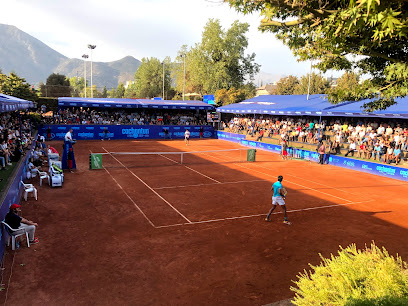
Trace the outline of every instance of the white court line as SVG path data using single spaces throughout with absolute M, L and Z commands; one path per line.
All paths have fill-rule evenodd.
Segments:
M 239 181 L 231 182 L 215 183 L 203 184 L 199 184 L 185 185 L 175 186 L 159 187 L 153 188 L 156 190 L 164 189 L 181 188 L 189 187 L 208 186 L 216 185 L 233 184 L 245 183 L 256 182 L 265 181 L 269 182 L 268 180 L 264 180 L 260 179 L 258 180 Z
M 284 181 L 292 184 L 295 185 L 308 189 L 315 191 L 315 192 L 327 195 L 331 197 L 337 198 L 345 201 L 352 202 L 351 200 L 345 199 L 328 193 L 321 191 L 317 190 L 313 188 L 302 185 L 288 180 L 286 180 Z M 233 163 L 233 164 L 243 168 L 249 169 L 249 170 L 263 174 L 269 176 L 273 177 L 274 175 L 269 174 L 261 171 L 256 170 L 252 168 L 246 167 L 236 163 Z M 210 156 L 212 157 L 223 160 L 223 159 L 215 157 L 211 155 Z M 202 153 L 205 155 L 208 155 L 204 153 Z M 225 159 L 224 160 L 225 162 Z
M 145 218 L 153 227 L 156 227 L 153 223 L 145 214 L 135 202 L 128 194 L 123 188 L 112 175 L 104 166 L 103 168 L 110 176 L 116 183 L 119 187 L 129 199 L 139 211 Z M 93 152 L 91 151 L 90 151 L 91 153 Z
M 210 177 L 202 173 L 187 166 L 183 165 L 186 168 L 203 176 L 211 180 L 217 182 L 215 183 L 221 184 L 221 182 Z M 176 161 L 175 161 L 172 159 L 161 154 L 158 154 L 158 155 L 163 157 L 175 163 L 179 163 Z
M 140 178 L 115 157 L 108 152 L 103 146 L 102 149 L 106 151 L 108 153 L 127 170 L 141 182 L 147 187 L 161 199 L 175 211 L 189 223 L 191 223 L 191 221 L 186 217 L 172 205 L 158 193 L 151 187 Z
M 327 187 L 331 189 L 338 190 L 340 191 L 348 194 L 361 195 L 361 193 L 350 192 L 350 191 L 337 188 L 314 181 L 301 177 L 289 174 L 286 174 L 286 176 L 290 176 L 295 178 L 302 179 L 300 180 L 311 182 L 322 186 Z M 269 170 L 275 170 L 270 168 L 261 166 L 259 165 L 257 165 L 255 166 L 260 167 Z M 260 149 L 261 150 L 265 153 L 270 153 L 274 154 L 275 153 L 266 150 Z M 301 167 L 297 167 L 297 169 L 300 168 L 306 168 L 311 166 L 309 165 L 310 166 Z M 339 168 L 339 170 L 344 170 L 344 168 Z M 293 160 L 296 161 L 301 161 L 299 160 Z
M 187 225 L 201 224 L 208 223 L 239 219 L 258 217 L 268 215 L 265 213 L 261 213 L 263 214 L 258 214 L 242 216 L 215 219 L 200 221 L 194 221 L 190 223 L 182 223 L 160 226 L 156 226 L 156 228 L 166 228 Z M 299 212 L 319 209 L 336 207 L 352 205 L 362 203 L 372 202 L 375 200 L 367 200 L 369 201 L 350 202 L 352 203 L 336 204 L 323 206 L 292 210 L 287 210 L 288 213 Z M 283 212 L 274 212 L 273 215 L 277 214 L 281 214 Z

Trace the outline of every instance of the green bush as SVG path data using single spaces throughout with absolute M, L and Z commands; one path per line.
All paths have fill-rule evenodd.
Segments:
M 360 305 L 407 305 L 408 297 L 408 276 L 407 263 L 403 261 L 399 255 L 395 258 L 389 255 L 385 248 L 380 249 L 372 242 L 371 247 L 360 250 L 353 244 L 344 249 L 341 246 L 337 256 L 331 255 L 331 259 L 326 259 L 320 254 L 322 262 L 319 266 L 310 265 L 313 271 L 305 271 L 297 276 L 299 280 L 293 282 L 298 286 L 290 289 L 295 292 L 294 305 L 351 305 L 355 306 Z

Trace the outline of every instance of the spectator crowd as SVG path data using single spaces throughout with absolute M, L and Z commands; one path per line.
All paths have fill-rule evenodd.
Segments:
M 206 125 L 206 112 L 203 111 L 194 113 L 191 111 L 167 110 L 155 110 L 147 109 L 143 111 L 115 110 L 117 111 L 108 110 L 104 110 L 73 108 L 59 110 L 51 117 L 43 117 L 43 124 L 93 124 L 106 125 L 110 124 L 115 125 L 195 125 Z
M 3 171 L 7 166 L 11 166 L 13 162 L 17 162 L 20 160 L 21 156 L 25 155 L 26 151 L 29 150 L 33 140 L 31 136 L 31 125 L 29 120 L 22 120 L 20 129 L 20 118 L 14 113 L 2 113 L 0 116 L 0 166 Z
M 297 117 L 285 117 L 263 116 L 257 119 L 237 116 L 226 122 L 223 123 L 223 127 L 229 131 L 235 133 L 249 134 L 256 136 L 258 141 L 265 137 L 271 137 L 278 135 L 282 141 L 292 141 L 320 145 L 324 139 L 327 143 L 326 148 L 329 154 L 339 154 L 342 147 L 347 149 L 345 156 L 353 156 L 381 161 L 388 163 L 394 162 L 397 164 L 401 161 L 402 153 L 408 150 L 408 126 L 406 121 L 391 120 L 384 122 L 383 117 L 380 121 L 373 118 L 368 119 L 350 118 L 343 118 L 325 119 L 320 122 L 317 118 Z M 334 138 L 332 142 L 330 138 Z

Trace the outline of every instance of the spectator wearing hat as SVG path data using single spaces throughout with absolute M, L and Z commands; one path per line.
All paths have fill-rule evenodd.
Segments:
M 36 228 L 38 224 L 32 221 L 31 221 L 19 216 L 18 213 L 21 212 L 21 205 L 17 204 L 12 204 L 9 209 L 9 211 L 5 217 L 5 221 L 12 229 L 21 230 L 21 233 L 26 232 L 28 231 L 30 244 L 35 244 L 39 242 L 38 238 L 34 236 Z M 16 234 L 20 234 L 19 230 Z

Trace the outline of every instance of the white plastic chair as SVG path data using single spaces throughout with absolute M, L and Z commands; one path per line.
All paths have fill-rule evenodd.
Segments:
M 24 235 L 26 236 L 27 246 L 30 247 L 29 237 L 29 233 L 23 229 L 14 229 L 9 226 L 6 222 L 2 221 L 1 222 L 5 229 L 5 230 L 9 236 L 7 240 L 7 246 L 9 246 L 10 242 L 10 237 L 12 241 L 12 250 L 15 250 L 16 246 L 16 238 L 17 238 Z
M 40 182 L 40 186 L 42 186 L 42 181 L 43 179 L 47 179 L 48 181 L 49 186 L 50 184 L 50 177 L 48 173 L 47 172 L 39 171 L 38 174 L 39 172 Z
M 34 194 L 35 199 L 37 200 L 37 190 L 34 186 L 33 184 L 26 184 L 22 181 L 20 182 L 23 184 L 24 188 L 24 197 L 25 201 L 27 201 L 27 197 L 28 193 L 33 192 Z

